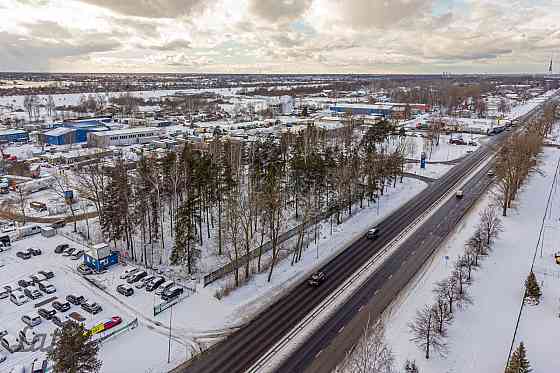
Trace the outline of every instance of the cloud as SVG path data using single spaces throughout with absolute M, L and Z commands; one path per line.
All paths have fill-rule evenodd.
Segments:
M 262 19 L 274 23 L 282 23 L 294 21 L 302 16 L 312 5 L 312 0 L 249 0 L 249 11 L 253 14 Z
M 82 2 L 108 9 L 116 13 L 131 16 L 150 18 L 178 18 L 182 16 L 189 16 L 204 8 L 207 3 L 205 0 L 81 0 Z
M 146 44 L 141 47 L 148 48 L 153 50 L 162 51 L 173 51 L 185 49 L 190 49 L 191 45 L 190 41 L 182 39 L 176 39 L 171 41 L 165 42 L 158 44 Z
M 39 21 L 34 23 L 23 23 L 22 25 L 28 29 L 31 36 L 35 37 L 55 39 L 64 38 L 68 38 L 72 36 L 72 35 L 68 29 L 60 25 L 59 23 L 51 21 Z

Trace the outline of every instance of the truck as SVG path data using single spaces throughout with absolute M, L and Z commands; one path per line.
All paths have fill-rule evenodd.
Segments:
M 32 201 L 29 205 L 31 206 L 29 207 L 39 212 L 45 211 L 47 210 L 47 206 L 45 203 L 36 201 Z

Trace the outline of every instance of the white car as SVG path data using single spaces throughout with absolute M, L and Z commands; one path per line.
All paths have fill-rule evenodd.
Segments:
M 11 222 L 2 226 L 1 232 L 4 233 L 8 233 L 13 232 L 16 230 L 16 226 L 15 222 Z
M 140 269 L 133 267 L 130 268 L 125 270 L 121 276 L 120 275 L 120 279 L 127 279 L 127 278 L 135 273 L 140 271 Z

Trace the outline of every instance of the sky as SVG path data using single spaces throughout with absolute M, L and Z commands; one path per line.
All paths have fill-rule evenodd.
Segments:
M 226 0 L 0 0 L 0 71 L 79 72 L 276 73 L 365 73 L 380 74 L 403 73 L 546 73 L 551 58 L 560 59 L 560 0 Z

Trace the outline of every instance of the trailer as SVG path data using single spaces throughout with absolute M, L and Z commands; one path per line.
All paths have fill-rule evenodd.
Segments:
M 29 226 L 24 226 L 17 229 L 16 233 L 18 238 L 22 238 L 33 235 L 38 234 L 42 232 L 41 227 L 38 225 L 27 225 Z

